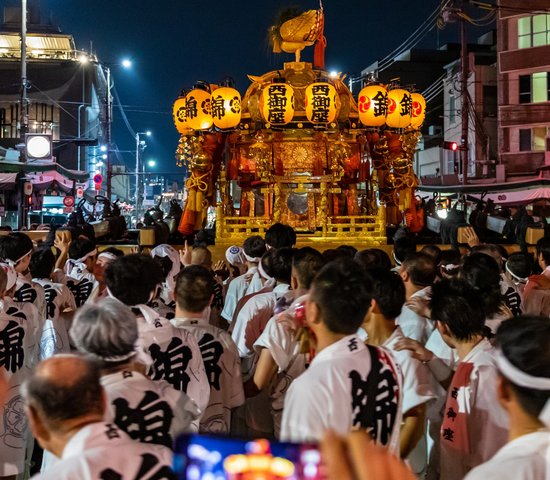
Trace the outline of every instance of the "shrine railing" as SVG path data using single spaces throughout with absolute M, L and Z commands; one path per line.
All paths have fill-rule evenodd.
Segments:
M 378 215 L 364 216 L 346 216 L 328 217 L 326 223 L 314 232 L 297 232 L 299 237 L 305 240 L 318 241 L 322 240 L 333 241 L 345 240 L 349 242 L 374 245 L 381 245 L 386 243 L 385 207 L 380 207 Z M 252 235 L 259 235 L 264 236 L 265 232 L 275 221 L 267 217 L 254 217 L 224 216 L 221 208 L 218 208 L 216 222 L 216 241 L 220 243 L 241 243 L 248 237 Z

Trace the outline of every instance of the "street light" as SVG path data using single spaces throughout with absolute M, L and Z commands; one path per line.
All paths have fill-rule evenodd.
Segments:
M 147 164 L 150 168 L 154 168 L 156 165 L 156 160 L 150 159 L 152 160 L 148 160 Z
M 128 69 L 132 67 L 132 61 L 129 59 L 126 58 L 122 60 L 121 65 L 126 69 Z
M 135 136 L 136 144 L 136 158 L 135 181 L 135 186 L 136 198 L 135 205 L 136 223 L 136 227 L 139 222 L 140 206 L 140 182 L 139 178 L 140 174 L 140 163 L 141 153 L 147 146 L 145 141 L 140 138 L 141 135 L 151 136 L 151 131 L 148 130 L 144 132 L 136 132 Z

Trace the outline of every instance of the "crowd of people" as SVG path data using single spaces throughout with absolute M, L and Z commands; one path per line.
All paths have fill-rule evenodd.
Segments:
M 274 223 L 263 236 L 255 235 L 226 250 L 225 259 L 215 262 L 207 245 L 184 246 L 181 250 L 162 244 L 145 255 L 111 248 L 99 249 L 91 238 L 57 236 L 54 242 L 33 243 L 25 233 L 13 232 L 0 238 L 0 480 L 25 479 L 34 474 L 40 479 L 174 479 L 173 452 L 176 437 L 184 431 L 320 444 L 325 472 L 309 478 L 352 479 L 541 479 L 550 477 L 550 237 L 539 240 L 535 254 L 509 253 L 499 245 L 481 244 L 471 230 L 468 246 L 443 251 L 433 244 L 421 248 L 408 236 L 397 237 L 389 254 L 378 248 L 359 250 L 347 245 L 321 252 L 309 246 L 296 249 L 296 234 L 290 226 Z

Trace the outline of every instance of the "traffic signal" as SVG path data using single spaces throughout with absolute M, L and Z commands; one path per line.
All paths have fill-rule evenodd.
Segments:
M 458 150 L 458 143 L 456 142 L 444 141 L 443 144 L 443 148 L 447 150 L 456 151 Z

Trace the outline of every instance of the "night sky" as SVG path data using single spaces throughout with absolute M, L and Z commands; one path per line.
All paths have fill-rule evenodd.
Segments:
M 144 155 L 145 160 L 153 158 L 159 162 L 158 171 L 176 171 L 174 156 L 178 135 L 172 123 L 171 104 L 183 87 L 189 88 L 198 80 L 218 82 L 227 75 L 233 77 L 242 94 L 250 83 L 245 74 L 261 74 L 279 67 L 293 56 L 286 54 L 272 54 L 266 39 L 267 29 L 275 20 L 280 10 L 293 5 L 307 10 L 319 7 L 316 0 L 287 1 L 281 0 L 215 0 L 208 2 L 200 0 L 41 0 L 42 10 L 45 15 L 51 14 L 64 33 L 73 34 L 78 49 L 89 50 L 93 41 L 93 50 L 102 62 L 115 63 L 127 56 L 133 60 L 131 72 L 115 66 L 112 70 L 115 84 L 133 128 L 139 132 L 149 129 L 153 132 Z M 383 57 L 401 44 L 439 4 L 439 0 L 391 0 L 386 2 L 361 0 L 325 0 L 325 34 L 327 38 L 326 63 L 327 69 L 355 74 L 377 59 Z M 113 140 L 121 150 L 133 150 L 134 141 L 123 125 L 119 111 L 115 109 Z M 433 48 L 446 39 L 457 40 L 456 28 L 450 27 L 438 37 L 435 28 L 422 43 Z M 312 46 L 303 52 L 305 60 L 311 60 L 313 51 Z M 128 164 L 132 166 L 132 154 L 125 154 Z

